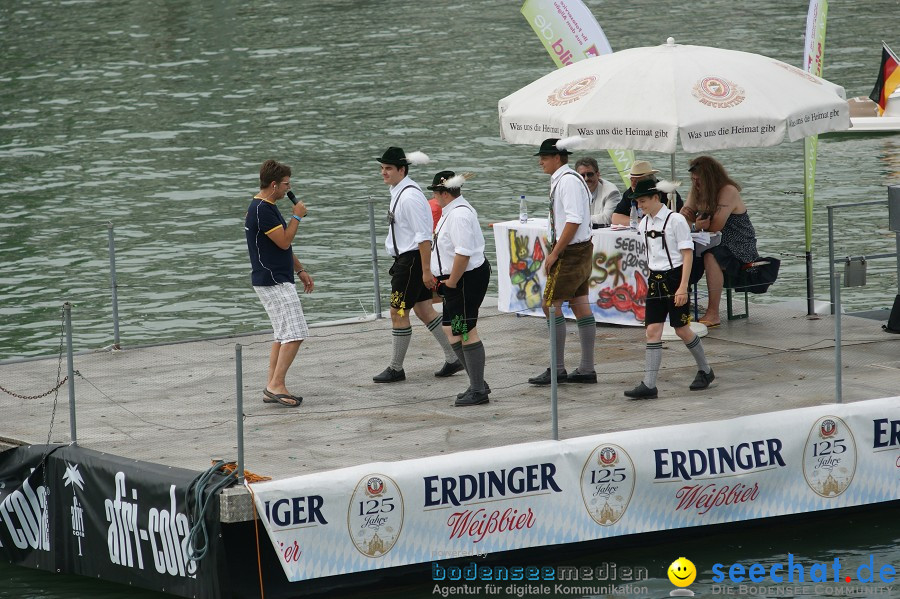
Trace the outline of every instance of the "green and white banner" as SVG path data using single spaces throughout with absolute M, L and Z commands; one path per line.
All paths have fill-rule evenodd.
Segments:
M 822 76 L 827 13 L 827 0 L 811 0 L 807 17 L 803 64 L 803 69 L 809 73 L 818 77 Z M 812 220 L 818 141 L 818 135 L 805 138 L 804 170 L 805 245 L 806 252 L 811 252 L 812 234 Z
M 588 8 L 579 0 L 526 0 L 521 9 L 523 15 L 529 23 L 558 67 L 566 66 L 583 59 L 608 54 L 613 52 L 602 29 Z M 630 187 L 630 179 L 627 173 L 634 161 L 634 151 L 621 149 L 610 149 L 609 154 L 626 187 Z

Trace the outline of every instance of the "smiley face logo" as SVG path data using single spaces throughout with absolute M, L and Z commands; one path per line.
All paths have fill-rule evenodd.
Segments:
M 693 563 L 684 557 L 680 557 L 669 566 L 667 572 L 670 582 L 677 587 L 686 587 L 693 583 L 696 577 L 697 572 Z

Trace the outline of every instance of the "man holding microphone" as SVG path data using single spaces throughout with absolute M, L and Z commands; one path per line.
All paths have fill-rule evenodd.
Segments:
M 291 167 L 273 160 L 267 160 L 260 167 L 260 189 L 249 205 L 245 219 L 245 231 L 252 271 L 251 276 L 252 285 L 269 317 L 274 331 L 274 341 L 271 347 L 267 381 L 264 391 L 264 402 L 297 408 L 302 401 L 302 397 L 290 393 L 286 387 L 285 377 L 304 339 L 308 337 L 308 328 L 295 284 L 294 276 L 295 272 L 303 284 L 305 293 L 312 293 L 314 285 L 313 279 L 293 252 L 292 243 L 298 231 L 301 219 L 308 213 L 302 201 L 295 202 L 290 220 L 286 222 L 275 203 L 290 193 Z

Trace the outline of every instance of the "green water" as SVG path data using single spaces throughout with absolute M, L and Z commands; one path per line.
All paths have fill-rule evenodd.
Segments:
M 547 182 L 529 148 L 500 142 L 496 101 L 548 71 L 553 64 L 513 2 L 250 1 L 0 1 L 0 358 L 56 353 L 61 303 L 72 301 L 76 351 L 112 344 L 107 222 L 114 224 L 122 343 L 126 346 L 264 329 L 270 326 L 250 287 L 242 221 L 261 161 L 273 156 L 294 166 L 294 189 L 310 208 L 294 247 L 316 280 L 317 291 L 303 302 L 312 322 L 373 312 L 373 301 L 367 199 L 376 197 L 378 237 L 384 281 L 383 222 L 387 194 L 374 159 L 390 144 L 427 152 L 435 163 L 411 172 L 423 186 L 434 172 L 447 168 L 477 173 L 465 192 L 486 224 L 516 217 L 520 193 L 528 195 L 533 215 L 544 211 Z M 796 65 L 801 61 L 806 2 L 792 1 L 662 3 L 636 0 L 625 2 L 588 2 L 615 49 L 661 44 L 671 35 L 679 42 L 759 52 Z M 716 153 L 743 187 L 764 255 L 783 256 L 781 279 L 763 301 L 804 297 L 802 142 Z M 816 298 L 828 300 L 826 205 L 886 198 L 886 185 L 900 183 L 900 136 L 824 137 L 820 143 L 814 237 Z M 897 0 L 874 0 L 864 3 L 831 3 L 823 75 L 846 88 L 848 97 L 869 94 L 879 65 L 882 38 L 897 47 Z M 883 553 L 887 562 L 900 563 L 895 544 L 899 535 L 895 517 L 872 534 L 855 534 L 829 546 L 835 530 L 823 530 L 809 538 L 779 539 L 780 530 L 753 531 L 753 559 L 774 560 L 789 551 L 806 555 Z M 123 597 L 124 588 L 2 566 L 0 597 Z M 865 207 L 840 217 L 838 255 L 895 251 L 884 208 Z M 871 261 L 868 288 L 844 291 L 844 302 L 855 308 L 888 308 L 898 288 L 893 261 Z M 678 544 L 633 555 L 632 563 L 651 555 L 661 564 L 676 553 Z M 729 560 L 750 559 L 739 543 L 727 553 Z M 668 156 L 640 155 L 667 171 Z M 613 170 L 609 157 L 597 152 L 603 173 Z M 401 596 L 430 596 L 431 588 L 416 588 Z M 653 589 L 665 596 L 669 582 L 658 578 Z M 678 154 L 676 167 L 683 171 L 692 155 Z M 486 234 L 493 263 L 493 237 Z
M 119 2 L 0 2 L 0 253 L 0 358 L 56 353 L 61 303 L 72 301 L 76 349 L 101 348 L 113 342 L 107 223 L 114 223 L 122 344 L 130 345 L 265 329 L 269 325 L 250 287 L 242 224 L 245 208 L 257 185 L 258 164 L 273 156 L 293 165 L 295 189 L 311 209 L 294 246 L 316 279 L 317 291 L 304 302 L 312 321 L 370 314 L 374 307 L 366 198 L 377 198 L 377 229 L 383 272 L 386 259 L 382 246 L 387 192 L 374 159 L 390 144 L 427 152 L 435 163 L 411 172 L 424 186 L 434 171 L 447 168 L 477 173 L 466 193 L 487 223 L 516 217 L 520 193 L 528 195 L 533 214 L 543 213 L 548 184 L 529 148 L 500 142 L 496 101 L 548 71 L 553 64 L 513 2 L 434 2 L 388 5 L 377 2 Z M 689 8 L 640 0 L 589 3 L 615 49 L 662 43 L 669 34 L 682 42 L 762 52 L 795 65 L 801 61 L 806 7 L 803 2 L 755 2 L 751 8 L 723 0 L 693 3 Z M 783 256 L 781 279 L 764 301 L 805 297 L 801 142 L 771 148 L 724 151 L 717 154 L 743 186 L 764 255 Z M 826 204 L 886 198 L 886 185 L 900 182 L 900 136 L 823 138 L 820 145 L 814 245 L 817 299 L 828 300 Z M 829 14 L 824 76 L 845 86 L 848 96 L 869 94 L 879 64 L 881 40 L 895 35 L 897 1 L 879 0 L 858 8 L 836 2 Z M 841 219 L 838 255 L 895 251 L 884 208 L 866 207 Z M 857 308 L 889 307 L 896 291 L 896 268 L 891 260 L 870 261 L 868 288 L 844 292 L 844 301 Z M 668 155 L 644 154 L 667 171 Z M 603 171 L 613 170 L 609 157 L 597 152 Z M 691 155 L 676 156 L 682 171 Z M 493 237 L 487 234 L 489 258 L 493 259 Z

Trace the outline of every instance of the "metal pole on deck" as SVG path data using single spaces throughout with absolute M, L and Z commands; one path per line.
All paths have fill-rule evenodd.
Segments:
M 841 319 L 840 292 L 841 274 L 835 274 L 832 280 L 832 284 L 835 291 L 835 304 L 833 308 L 835 316 L 835 390 L 836 398 L 835 403 L 842 404 L 842 370 L 841 339 Z
M 368 198 L 369 223 L 372 258 L 375 301 L 375 318 L 378 319 L 382 318 L 382 314 L 380 288 L 377 253 L 377 245 L 375 228 L 374 205 L 374 199 Z
M 828 220 L 829 257 L 829 272 L 830 294 L 830 306 L 831 314 L 835 314 L 835 286 L 834 249 L 834 229 L 833 210 L 832 206 L 827 206 Z
M 814 295 L 813 276 L 813 260 L 811 252 L 806 252 L 807 291 L 807 304 L 808 316 L 812 316 L 816 315 Z
M 556 350 L 557 352 L 556 333 L 556 324 L 555 319 L 556 313 L 556 309 L 552 304 L 549 308 L 550 357 L 550 369 L 551 383 L 550 387 L 551 393 L 551 431 L 553 440 L 558 440 L 558 419 L 557 398 L 558 384 Z
M 117 282 L 115 264 L 115 256 L 114 227 L 111 221 L 107 223 L 108 229 L 108 243 L 109 251 L 110 273 L 113 324 L 114 340 L 113 349 L 121 349 L 120 344 L 119 322 L 118 317 L 117 294 Z
M 243 484 L 244 480 L 244 461 L 243 416 L 242 379 L 242 347 L 239 343 L 235 345 L 235 363 L 236 385 L 237 434 L 237 479 L 239 484 Z
M 896 238 L 895 242 L 896 244 L 896 250 L 897 272 L 897 281 L 898 295 L 900 295 L 900 230 L 895 234 Z
M 72 444 L 77 445 L 77 433 L 76 420 L 75 397 L 74 374 L 73 345 L 72 336 L 71 311 L 71 303 L 65 302 L 63 306 L 66 333 L 67 355 L 67 367 L 70 425 L 70 436 Z

